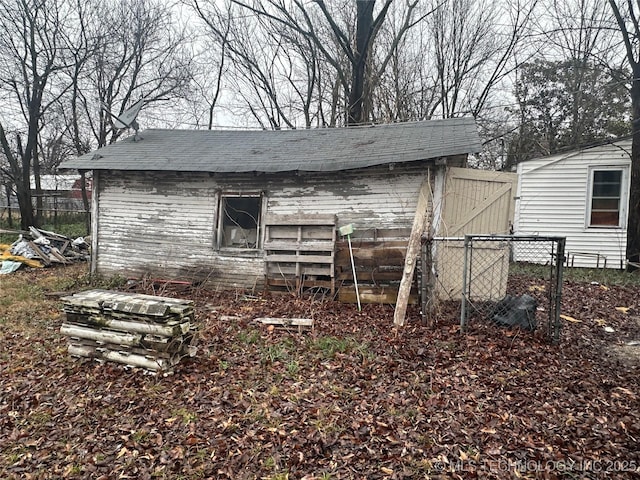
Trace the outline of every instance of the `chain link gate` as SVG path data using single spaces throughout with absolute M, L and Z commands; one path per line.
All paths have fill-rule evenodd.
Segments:
M 530 322 L 538 309 L 547 314 L 546 336 L 555 343 L 559 340 L 560 330 L 560 308 L 565 242 L 565 237 L 466 235 L 464 242 L 465 253 L 461 313 L 461 328 L 464 332 L 473 313 L 500 323 L 506 319 L 513 318 Z M 485 283 L 488 278 L 493 280 L 489 283 Z M 534 302 L 527 302 L 530 297 Z M 493 274 L 499 274 L 496 279 Z
M 488 319 L 503 325 L 519 325 L 532 330 L 538 326 L 537 316 L 542 316 L 540 323 L 549 339 L 556 343 L 560 338 L 560 308 L 565 242 L 565 237 L 474 235 L 462 237 L 437 237 L 426 241 L 423 246 L 421 261 L 423 265 L 421 283 L 422 311 L 425 318 L 431 311 L 431 316 L 446 303 L 460 304 L 460 325 L 463 332 L 472 320 Z

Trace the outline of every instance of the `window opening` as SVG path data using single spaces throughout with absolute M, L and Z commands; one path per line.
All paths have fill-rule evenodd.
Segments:
M 259 228 L 261 204 L 261 198 L 258 196 L 246 197 L 223 196 L 221 199 L 222 218 L 220 247 L 226 247 L 250 249 L 254 249 L 258 248 L 259 236 Z

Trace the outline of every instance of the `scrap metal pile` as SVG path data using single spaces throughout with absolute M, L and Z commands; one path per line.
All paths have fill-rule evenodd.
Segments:
M 21 234 L 16 241 L 9 245 L 0 244 L 0 273 L 6 274 L 11 273 L 24 265 L 34 268 L 39 268 L 49 266 L 53 264 L 67 264 L 76 261 L 86 261 L 89 257 L 89 245 L 82 236 L 74 239 L 52 232 L 29 226 L 29 233 Z
M 62 298 L 66 320 L 61 327 L 61 333 L 69 338 L 68 350 L 71 355 L 117 362 L 154 371 L 165 371 L 176 365 L 182 358 L 195 355 L 196 348 L 194 344 L 196 331 L 193 301 L 132 293 L 127 293 L 96 289 L 79 293 Z

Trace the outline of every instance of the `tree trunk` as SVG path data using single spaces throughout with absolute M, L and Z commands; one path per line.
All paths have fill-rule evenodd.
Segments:
M 8 222 L 8 226 L 9 228 L 13 228 L 12 206 L 11 201 L 11 197 L 12 191 L 11 187 L 8 183 L 6 186 L 5 184 L 5 189 L 7 198 Z
M 35 226 L 35 219 L 32 204 L 31 193 L 28 182 L 25 189 L 24 181 L 18 181 L 16 184 L 16 191 L 21 217 L 21 229 L 26 231 L 31 226 Z
M 357 0 L 357 7 L 356 48 L 355 54 L 356 60 L 352 66 L 352 77 L 351 88 L 349 94 L 349 101 L 348 124 L 356 124 L 363 123 L 368 120 L 363 104 L 365 93 L 366 70 L 369 46 L 369 40 L 372 32 L 373 22 L 373 10 L 375 2 L 363 0 Z
M 626 252 L 627 260 L 635 265 L 628 264 L 627 270 L 631 271 L 636 270 L 639 263 L 640 265 L 640 79 L 640 65 L 636 64 L 633 69 L 633 77 L 631 91 L 633 127 L 632 128 L 633 134 L 631 160 L 631 173 L 629 199 L 628 207 L 627 238 Z

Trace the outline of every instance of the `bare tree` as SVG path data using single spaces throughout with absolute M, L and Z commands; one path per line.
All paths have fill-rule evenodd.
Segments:
M 162 2 L 154 0 L 109 0 L 100 3 L 95 17 L 99 23 L 93 34 L 99 41 L 92 49 L 84 67 L 86 72 L 76 91 L 78 106 L 91 134 L 95 145 L 102 146 L 115 142 L 124 132 L 114 128 L 112 114 L 119 115 L 133 103 L 144 97 L 148 103 L 186 96 L 192 77 L 192 55 L 186 47 L 185 37 L 172 18 L 171 13 Z
M 262 31 L 279 32 L 282 44 L 275 44 L 280 50 L 269 59 L 274 64 L 286 58 L 282 77 L 295 94 L 296 100 L 302 102 L 302 112 L 310 105 L 315 92 L 316 99 L 329 100 L 329 109 L 337 108 L 341 102 L 335 95 L 342 95 L 346 106 L 344 124 L 362 123 L 370 120 L 372 107 L 371 96 L 393 56 L 393 52 L 404 35 L 422 19 L 414 15 L 418 1 L 407 2 L 398 7 L 403 13 L 399 29 L 387 52 L 375 52 L 381 57 L 374 70 L 372 61 L 375 41 L 392 5 L 391 0 L 384 0 L 379 7 L 375 0 L 361 0 L 326 3 L 322 0 L 314 0 L 312 7 L 299 0 L 288 2 L 280 0 L 255 1 L 248 3 L 238 0 L 230 0 L 244 11 L 259 16 Z M 270 98 L 280 91 L 271 87 L 274 76 L 263 68 L 256 69 L 255 57 L 252 53 L 250 63 L 244 58 L 244 66 L 250 75 L 257 76 L 256 81 L 264 82 Z M 298 65 L 306 65 L 307 87 L 302 87 L 292 74 Z M 325 105 L 318 105 L 318 116 L 326 124 Z M 331 65 L 332 74 L 328 76 L 322 65 Z M 297 48 L 296 56 L 286 60 L 287 55 L 293 53 L 291 47 Z M 307 108 L 306 124 L 310 123 L 309 107 Z M 312 55 L 300 57 L 302 51 Z M 284 124 L 293 123 L 288 117 Z M 282 50 L 286 44 L 286 56 Z M 207 15 L 200 16 L 207 21 Z M 276 109 L 276 114 L 284 113 Z
M 545 23 L 539 27 L 545 38 L 546 51 L 568 63 L 572 74 L 567 86 L 568 103 L 571 107 L 572 138 L 570 144 L 576 146 L 580 144 L 584 132 L 588 127 L 589 119 L 585 118 L 584 111 L 588 109 L 589 98 L 584 94 L 593 84 L 593 75 L 609 74 L 613 81 L 621 82 L 620 74 L 622 70 L 618 61 L 614 60 L 620 51 L 615 46 L 614 37 L 609 32 L 611 13 L 606 0 L 552 0 L 546 17 L 541 20 Z
M 26 0 L 6 0 L 0 12 L 0 26 L 4 32 L 0 39 L 0 88 L 6 101 L 4 106 L 5 114 L 0 122 L 0 144 L 9 165 L 8 172 L 15 184 L 21 216 L 21 225 L 23 229 L 38 223 L 33 210 L 30 177 L 33 170 L 36 180 L 36 189 L 39 190 L 39 134 L 46 113 L 65 92 L 65 87 L 53 88 L 51 80 L 54 75 L 65 67 L 62 52 L 64 45 L 63 31 L 66 27 L 63 20 L 66 6 L 62 1 Z M 38 200 L 39 208 L 42 201 Z
M 640 11 L 635 3 L 630 0 L 624 3 L 613 0 L 609 0 L 625 49 L 627 60 L 630 66 L 632 75 L 630 80 L 631 86 L 632 147 L 631 158 L 631 175 L 627 229 L 627 237 L 626 254 L 629 270 L 640 268 L 640 51 L 639 47 L 640 37 Z
M 433 83 L 431 56 L 429 49 L 429 30 L 426 22 L 419 22 L 397 40 L 405 19 L 394 10 L 390 10 L 386 23 L 382 26 L 378 35 L 378 44 L 384 45 L 383 51 L 392 52 L 386 67 L 376 81 L 377 86 L 372 95 L 373 103 L 373 119 L 377 122 L 389 122 L 415 120 L 429 118 L 437 93 Z M 422 2 L 416 8 L 416 16 L 421 19 L 433 6 Z M 382 58 L 374 53 L 374 72 L 378 63 L 384 61 L 386 57 Z
M 217 65 L 228 65 L 226 84 L 228 101 L 239 101 L 241 105 L 233 110 L 238 111 L 246 106 L 251 116 L 264 128 L 278 129 L 284 126 L 291 128 L 297 127 L 300 119 L 306 128 L 320 117 L 317 87 L 321 75 L 316 46 L 310 40 L 294 30 L 283 30 L 280 24 L 260 15 L 247 15 L 245 10 L 229 1 L 222 7 L 219 2 L 193 0 L 189 3 L 202 21 L 209 39 L 214 42 L 223 58 Z M 218 68 L 218 78 L 211 78 L 210 82 L 216 82 L 214 100 L 219 98 L 222 69 Z
M 537 0 L 516 0 L 512 2 L 499 2 L 495 0 L 452 0 L 438 6 L 435 11 L 427 20 L 431 30 L 434 65 L 434 76 L 433 81 L 438 90 L 437 101 L 433 105 L 431 114 L 445 118 L 469 113 L 475 117 L 480 116 L 496 86 L 505 78 L 513 72 L 516 66 L 513 55 L 517 48 L 527 36 L 527 27 L 532 18 Z

